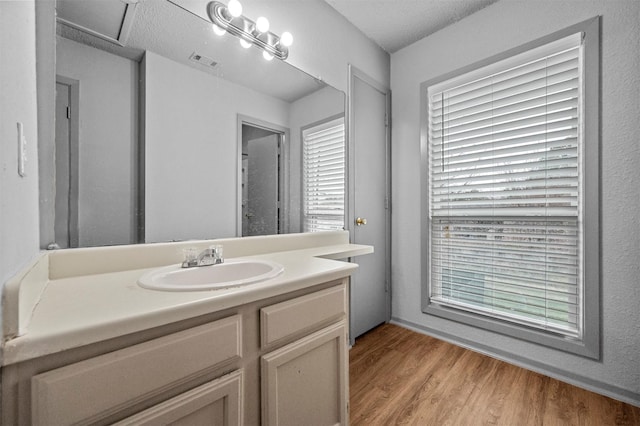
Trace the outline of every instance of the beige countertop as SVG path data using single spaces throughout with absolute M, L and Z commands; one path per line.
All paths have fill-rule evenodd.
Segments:
M 273 249 L 296 247 L 296 249 L 234 257 L 255 258 L 273 261 L 284 265 L 284 272 L 278 276 L 269 280 L 240 287 L 202 291 L 161 291 L 142 288 L 136 283 L 140 276 L 154 267 L 95 273 L 86 275 L 50 277 L 44 286 L 25 323 L 19 336 L 4 341 L 2 366 L 128 334 L 271 297 L 351 275 L 357 267 L 357 264 L 331 259 L 341 259 L 373 252 L 372 246 L 352 245 L 342 236 L 332 244 L 307 247 L 297 244 L 273 245 Z

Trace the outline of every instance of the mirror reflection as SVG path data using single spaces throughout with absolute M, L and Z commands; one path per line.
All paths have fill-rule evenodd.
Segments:
M 284 131 L 278 131 L 272 128 L 258 126 L 243 120 L 242 127 L 242 163 L 241 174 L 242 202 L 241 206 L 242 228 L 242 236 L 265 235 L 283 233 L 285 225 L 280 204 L 284 191 L 284 158 L 281 154 L 284 142 L 287 138 Z
M 206 1 L 188 0 L 138 2 L 122 8 L 122 2 L 110 0 L 101 1 L 57 0 L 58 17 L 56 52 L 56 143 L 45 152 L 40 171 L 56 178 L 41 188 L 42 246 L 54 243 L 63 248 L 269 234 L 301 231 L 301 129 L 344 113 L 344 94 L 280 60 L 265 61 L 257 49 L 242 49 L 234 38 L 215 36 L 210 23 L 199 16 L 205 13 Z M 120 31 L 110 34 L 104 16 L 120 16 Z M 120 10 L 104 10 L 116 2 Z

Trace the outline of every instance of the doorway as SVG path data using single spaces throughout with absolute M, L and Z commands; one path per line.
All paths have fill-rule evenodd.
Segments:
M 374 246 L 374 253 L 358 258 L 359 269 L 351 276 L 350 329 L 351 344 L 355 343 L 355 338 L 382 323 L 389 321 L 391 300 L 390 287 L 390 148 L 389 117 L 390 93 L 388 88 L 381 85 L 354 67 L 350 66 L 349 109 L 349 173 L 348 182 L 349 194 L 347 222 L 353 243 Z
M 245 236 L 269 235 L 286 233 L 288 226 L 286 207 L 286 191 L 288 186 L 286 179 L 286 158 L 285 143 L 288 130 L 278 126 L 258 120 L 240 116 L 239 120 L 240 172 L 239 184 L 240 216 L 238 221 L 239 235 Z

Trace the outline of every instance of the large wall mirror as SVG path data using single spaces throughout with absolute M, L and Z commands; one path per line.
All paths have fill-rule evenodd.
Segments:
M 234 36 L 215 36 L 206 15 L 206 0 L 163 0 L 132 2 L 116 0 L 57 0 L 55 143 L 40 149 L 41 183 L 41 243 L 43 248 L 52 243 L 65 248 L 226 237 L 300 231 L 301 153 L 301 130 L 312 123 L 344 113 L 345 94 L 280 60 L 265 61 L 258 49 L 243 49 Z

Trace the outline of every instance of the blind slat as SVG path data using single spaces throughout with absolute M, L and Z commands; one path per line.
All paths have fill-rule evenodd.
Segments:
M 447 120 L 464 119 L 477 113 L 490 112 L 495 108 L 507 107 L 540 98 L 548 98 L 551 96 L 577 91 L 579 82 L 578 78 L 566 80 L 540 87 L 531 87 L 526 91 L 514 94 L 510 96 L 499 99 L 488 99 L 483 102 L 471 103 L 456 111 L 446 110 L 446 116 Z M 430 123 L 436 123 L 442 120 L 442 108 L 432 108 L 429 112 L 434 115 L 430 119 Z
M 516 94 L 520 98 L 539 88 L 554 85 L 561 85 L 566 82 L 570 84 L 570 87 L 575 87 L 578 76 L 578 68 L 573 68 L 557 70 L 551 69 L 546 70 L 547 74 L 542 70 L 530 75 L 524 75 L 508 83 L 512 84 L 492 84 L 474 93 L 470 93 L 464 96 L 453 96 L 449 95 L 444 97 L 444 101 L 438 99 L 433 105 L 433 109 L 437 111 L 440 110 L 445 114 L 456 112 L 476 105 L 489 103 L 507 99 L 512 99 Z
M 436 151 L 442 149 L 441 146 L 444 144 L 447 150 L 462 147 L 469 147 L 483 143 L 487 145 L 503 142 L 511 142 L 516 138 L 538 135 L 544 135 L 550 132 L 559 131 L 574 130 L 574 135 L 577 135 L 578 122 L 577 118 L 571 118 L 560 121 L 541 123 L 532 123 L 532 125 L 524 128 L 507 129 L 501 132 L 497 132 L 493 134 L 487 134 L 475 135 L 464 138 L 451 139 L 443 141 L 439 136 L 432 137 L 432 148 Z
M 448 120 L 445 120 L 433 125 L 432 130 L 434 135 L 446 128 L 446 136 L 450 138 L 461 133 L 479 129 L 490 129 L 494 132 L 499 125 L 507 126 L 511 122 L 511 126 L 520 125 L 520 120 L 531 117 L 538 117 L 539 120 L 551 121 L 554 116 L 562 116 L 562 112 L 570 111 L 575 113 L 578 107 L 577 98 L 572 98 L 553 103 L 545 102 L 545 99 L 536 100 L 538 105 L 525 108 L 524 105 L 512 105 L 507 112 L 499 113 L 495 110 L 490 114 L 482 114 L 488 117 L 481 119 L 469 120 L 452 122 Z

